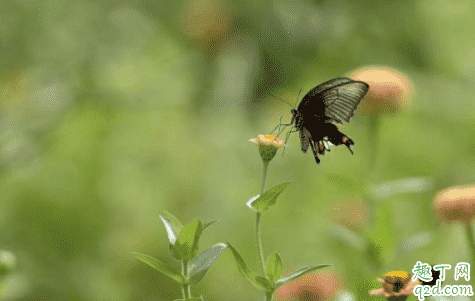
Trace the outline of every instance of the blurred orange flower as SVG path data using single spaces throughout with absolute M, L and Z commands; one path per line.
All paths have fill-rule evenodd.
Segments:
M 212 0 L 195 0 L 191 1 L 186 1 L 180 17 L 180 25 L 182 32 L 193 41 L 206 53 L 210 55 L 216 54 L 219 50 L 222 44 L 230 38 L 230 31 L 233 17 L 228 7 L 224 3 L 224 2 Z
M 462 187 L 456 186 L 439 192 L 435 197 L 433 204 L 436 211 L 441 219 L 450 222 L 459 220 L 468 223 L 472 220 L 475 215 L 475 186 Z
M 366 115 L 379 115 L 395 113 L 410 106 L 410 102 L 413 92 L 413 87 L 408 77 L 401 73 L 391 68 L 379 66 L 368 66 L 354 71 L 350 73 L 350 77 L 355 80 L 359 80 L 368 83 L 370 87 L 368 92 L 359 106 L 359 112 Z
M 340 276 L 333 272 L 329 272 L 325 271 L 306 275 L 305 276 L 283 286 L 276 290 L 275 295 L 276 300 L 310 301 L 315 300 L 313 301 L 329 300 L 335 293 L 338 289 L 342 288 L 342 281 Z

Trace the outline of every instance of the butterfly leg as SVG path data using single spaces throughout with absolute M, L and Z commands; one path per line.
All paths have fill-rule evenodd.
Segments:
M 282 115 L 279 123 L 279 125 L 278 125 L 272 130 L 271 135 L 277 128 L 279 129 L 277 135 L 275 136 L 279 137 L 281 133 L 285 130 L 286 127 L 294 125 L 292 124 L 294 123 L 284 124 L 281 123 L 282 117 Z M 282 130 L 281 128 L 282 126 Z M 294 130 L 293 132 L 295 132 Z
M 281 122 L 283 116 L 281 116 L 279 123 L 269 134 L 272 134 L 278 127 L 279 129 L 280 131 L 280 126 L 282 125 Z
M 297 132 L 297 130 L 293 130 L 289 131 L 286 135 L 285 144 L 286 145 L 287 145 L 287 142 L 290 135 L 291 134 L 295 132 Z M 286 146 L 285 147 L 284 145 L 283 153 L 282 151 L 282 156 L 284 155 Z M 287 124 L 286 126 L 288 126 Z
M 286 124 L 287 123 L 282 123 L 282 117 L 284 116 L 280 116 L 279 124 L 269 133 L 272 134 L 276 129 L 280 129 L 279 130 L 277 134 L 277 137 L 279 137 L 280 133 L 282 133 L 283 130 L 288 126 L 292 125 L 292 123 Z M 283 127 L 283 129 L 282 130 L 279 128 Z

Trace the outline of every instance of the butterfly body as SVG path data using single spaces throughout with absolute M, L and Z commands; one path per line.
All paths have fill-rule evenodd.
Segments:
M 335 78 L 319 85 L 308 92 L 303 98 L 298 107 L 291 110 L 292 116 L 291 124 L 299 131 L 302 151 L 307 152 L 309 145 L 312 149 L 316 162 L 320 162 L 318 156 L 323 155 L 326 151 L 330 151 L 329 142 L 335 145 L 345 144 L 353 155 L 352 145 L 354 145 L 354 141 L 344 134 L 340 132 L 334 123 L 341 124 L 344 122 L 348 122 L 353 115 L 359 103 L 367 92 L 369 88 L 368 84 L 360 81 L 355 81 L 348 78 Z

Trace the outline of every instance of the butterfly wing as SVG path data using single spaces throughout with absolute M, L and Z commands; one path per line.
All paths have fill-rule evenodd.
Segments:
M 320 162 L 320 159 L 318 157 L 319 154 L 317 149 L 316 148 L 315 142 L 311 139 L 310 138 L 310 143 L 314 156 L 315 159 L 317 164 L 321 163 Z
M 336 146 L 343 144 L 347 146 L 347 147 L 353 155 L 354 141 L 350 138 L 344 134 L 340 132 L 335 124 L 328 122 L 320 123 L 309 124 L 307 128 L 304 129 L 308 131 L 310 139 L 310 143 L 315 156 L 320 155 L 324 155 L 326 151 L 330 151 L 329 144 L 330 143 Z M 317 163 L 319 162 L 316 157 Z
M 335 123 L 349 122 L 361 100 L 369 89 L 369 85 L 363 82 L 354 80 L 347 78 L 335 78 L 321 84 L 309 91 L 303 98 L 297 109 L 292 109 L 293 119 L 296 127 L 299 131 L 302 151 L 307 152 L 309 145 L 312 149 L 316 162 L 319 163 L 318 155 L 324 155 L 325 151 L 330 151 L 329 143 L 336 145 L 345 144 L 353 155 L 352 148 L 354 144 L 353 140 L 339 131 Z
M 348 122 L 353 115 L 359 103 L 369 89 L 369 85 L 360 81 L 355 81 L 348 78 L 335 78 L 321 84 L 309 91 L 304 97 L 298 107 L 298 111 L 303 117 L 305 123 L 313 122 L 317 120 L 321 122 L 326 121 L 333 121 L 339 123 Z
M 301 145 L 302 150 L 305 154 L 307 152 L 310 142 L 311 137 L 310 134 L 306 128 L 301 128 L 303 129 L 299 130 Z

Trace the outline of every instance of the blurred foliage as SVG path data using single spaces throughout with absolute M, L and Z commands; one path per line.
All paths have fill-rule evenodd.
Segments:
M 263 251 L 275 250 L 282 254 L 284 270 L 314 264 L 332 264 L 345 275 L 345 289 L 359 300 L 367 300 L 368 290 L 379 286 L 375 278 L 391 270 L 411 270 L 416 261 L 453 264 L 467 260 L 469 250 L 460 225 L 439 225 L 430 206 L 436 191 L 452 185 L 466 185 L 475 183 L 475 104 L 473 92 L 474 52 L 473 20 L 475 4 L 472 0 L 334 1 L 230 1 L 208 0 L 180 1 L 35 1 L 5 0 L 0 11 L 0 249 L 15 254 L 17 269 L 4 280 L 4 300 L 170 300 L 179 298 L 179 286 L 135 259 L 128 251 L 135 251 L 162 258 L 169 256 L 165 232 L 157 215 L 166 210 L 186 221 L 196 218 L 218 221 L 201 240 L 204 246 L 231 240 L 252 267 L 257 267 L 252 215 L 244 203 L 259 190 L 261 163 L 255 147 L 248 140 L 273 129 L 282 114 L 290 120 L 290 107 L 268 96 L 270 92 L 294 104 L 300 87 L 305 92 L 329 78 L 347 75 L 352 69 L 374 64 L 398 68 L 411 80 L 416 92 L 409 110 L 382 118 L 378 133 L 369 132 L 367 119 L 357 113 L 345 131 L 356 142 L 354 157 L 344 148 L 334 148 L 317 167 L 312 156 L 301 154 L 297 135 L 290 137 L 284 156 L 277 156 L 269 168 L 268 188 L 284 181 L 294 181 L 263 221 Z M 382 244 L 373 250 L 383 254 L 379 267 L 333 235 L 331 213 L 334 202 L 365 195 L 368 182 L 375 185 L 415 177 L 427 178 L 433 184 L 426 190 L 388 196 L 376 216 L 376 231 L 369 236 L 382 239 Z M 256 300 L 258 293 L 239 274 L 230 254 L 223 255 L 198 288 L 207 300 Z M 367 174 L 370 150 L 379 147 L 373 174 Z M 410 248 L 411 239 L 422 243 L 420 248 Z M 379 135 L 378 146 L 372 145 L 371 135 Z

